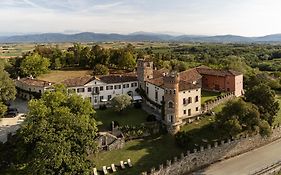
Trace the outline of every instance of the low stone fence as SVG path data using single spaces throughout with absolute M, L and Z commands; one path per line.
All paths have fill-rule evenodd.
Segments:
M 158 169 L 153 168 L 148 172 L 143 172 L 142 175 L 180 175 L 191 172 L 221 160 L 235 156 L 249 151 L 267 144 L 281 138 L 281 126 L 277 126 L 273 128 L 273 134 L 269 137 L 263 137 L 259 135 L 255 135 L 250 137 L 247 135 L 242 136 L 238 138 L 234 138 L 220 141 L 221 142 L 215 142 L 214 145 L 207 145 L 207 147 L 201 146 L 199 150 L 195 149 L 192 151 L 188 151 L 185 153 L 181 153 L 180 157 L 176 157 L 172 160 L 167 160 L 165 164 L 159 165 Z
M 206 103 L 202 105 L 202 113 L 208 112 L 210 110 L 214 108 L 220 104 L 229 100 L 235 97 L 234 92 L 229 92 L 231 93 L 228 93 L 222 96 L 219 96 L 214 100 L 207 102 Z

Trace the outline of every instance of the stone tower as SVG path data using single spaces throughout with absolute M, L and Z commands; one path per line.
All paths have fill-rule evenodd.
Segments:
M 145 90 L 145 81 L 149 80 L 147 79 L 152 79 L 153 77 L 153 62 L 145 59 L 138 59 L 137 62 L 137 75 L 139 83 L 139 88 L 141 88 Z
M 180 78 L 178 73 L 173 72 L 164 76 L 164 85 L 165 91 L 164 95 L 165 107 L 164 106 L 165 112 L 165 116 L 164 120 L 167 126 L 168 131 L 173 134 L 174 134 L 180 130 L 180 126 L 182 122 L 179 115 L 179 86 Z

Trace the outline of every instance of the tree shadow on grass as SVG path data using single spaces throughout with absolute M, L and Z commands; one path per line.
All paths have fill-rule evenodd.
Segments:
M 134 167 L 130 168 L 118 172 L 117 175 L 124 175 L 141 174 L 141 172 L 148 171 L 153 167 L 157 167 L 161 164 L 165 164 L 166 160 L 173 159 L 173 157 L 178 156 L 184 151 L 180 148 L 176 146 L 174 139 L 175 138 L 168 134 L 166 135 L 162 135 L 152 136 L 148 138 L 141 140 L 139 144 L 130 147 L 127 149 L 133 151 L 136 153 L 130 157 L 127 157 L 132 160 L 133 166 Z M 145 152 L 145 154 L 135 157 L 140 151 Z

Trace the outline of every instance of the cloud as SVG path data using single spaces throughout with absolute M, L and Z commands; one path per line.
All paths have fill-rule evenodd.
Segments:
M 281 29 L 281 24 L 276 22 L 281 15 L 281 11 L 278 9 L 281 5 L 280 0 L 234 0 L 230 1 L 220 0 L 143 0 L 0 0 L 0 21 L 1 25 L 0 32 L 14 31 L 15 32 L 61 32 L 67 30 L 89 31 L 96 32 L 109 32 L 128 33 L 136 31 L 146 31 L 150 32 L 161 31 L 171 31 L 189 34 L 226 34 L 257 35 L 272 33 L 280 33 Z

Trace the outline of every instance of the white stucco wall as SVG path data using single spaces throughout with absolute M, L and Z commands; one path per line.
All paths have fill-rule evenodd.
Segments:
M 93 105 L 96 105 L 103 104 L 103 102 L 101 102 L 101 98 L 109 100 L 116 96 L 116 95 L 127 94 L 131 91 L 132 95 L 137 95 L 136 90 L 138 87 L 138 83 L 137 81 L 121 83 L 108 84 L 95 80 L 89 83 L 84 86 L 74 87 L 68 87 L 68 89 L 75 89 L 77 94 L 82 96 L 84 98 L 90 98 Z M 93 94 L 93 89 L 95 88 L 98 88 L 99 93 L 97 93 Z M 84 92 L 79 92 L 78 94 L 77 89 L 84 88 Z M 119 89 L 115 89 L 115 85 L 121 85 L 121 88 Z M 107 90 L 106 86 L 113 86 L 113 89 L 109 89 Z M 129 84 L 129 86 L 128 88 L 124 88 L 123 85 L 125 84 Z M 91 92 L 88 92 L 88 88 L 91 88 L 92 90 Z M 133 88 L 132 85 L 133 83 L 137 83 L 136 84 Z M 103 87 L 103 89 L 101 92 L 101 87 Z M 110 95 L 111 97 L 112 98 L 108 99 Z
M 165 92 L 163 88 L 157 86 L 148 82 L 146 82 L 146 86 L 148 89 L 147 97 L 153 101 L 161 105 L 161 102 L 163 98 L 164 94 L 164 92 Z M 155 95 L 156 91 L 158 94 L 158 99 L 155 98 L 156 94 Z M 144 90 L 147 91 L 147 89 Z
M 240 96 L 242 95 L 243 87 L 243 75 L 237 75 L 239 76 L 235 76 L 235 96 L 239 97 Z
M 178 111 L 179 109 L 179 115 L 180 117 L 186 119 L 184 118 L 189 118 L 197 115 L 201 113 L 201 88 L 196 89 L 188 90 L 187 90 L 179 92 L 179 100 L 178 105 L 179 103 Z M 188 103 L 188 98 L 191 97 L 192 101 L 191 103 Z M 183 99 L 185 98 L 186 100 L 186 104 L 183 104 Z M 190 109 L 191 111 L 191 115 L 188 115 L 188 110 Z M 195 101 L 196 97 L 197 96 L 198 96 L 198 100 L 197 102 Z M 184 109 L 186 112 L 186 114 L 184 114 Z M 198 108 L 198 110 L 195 109 Z

